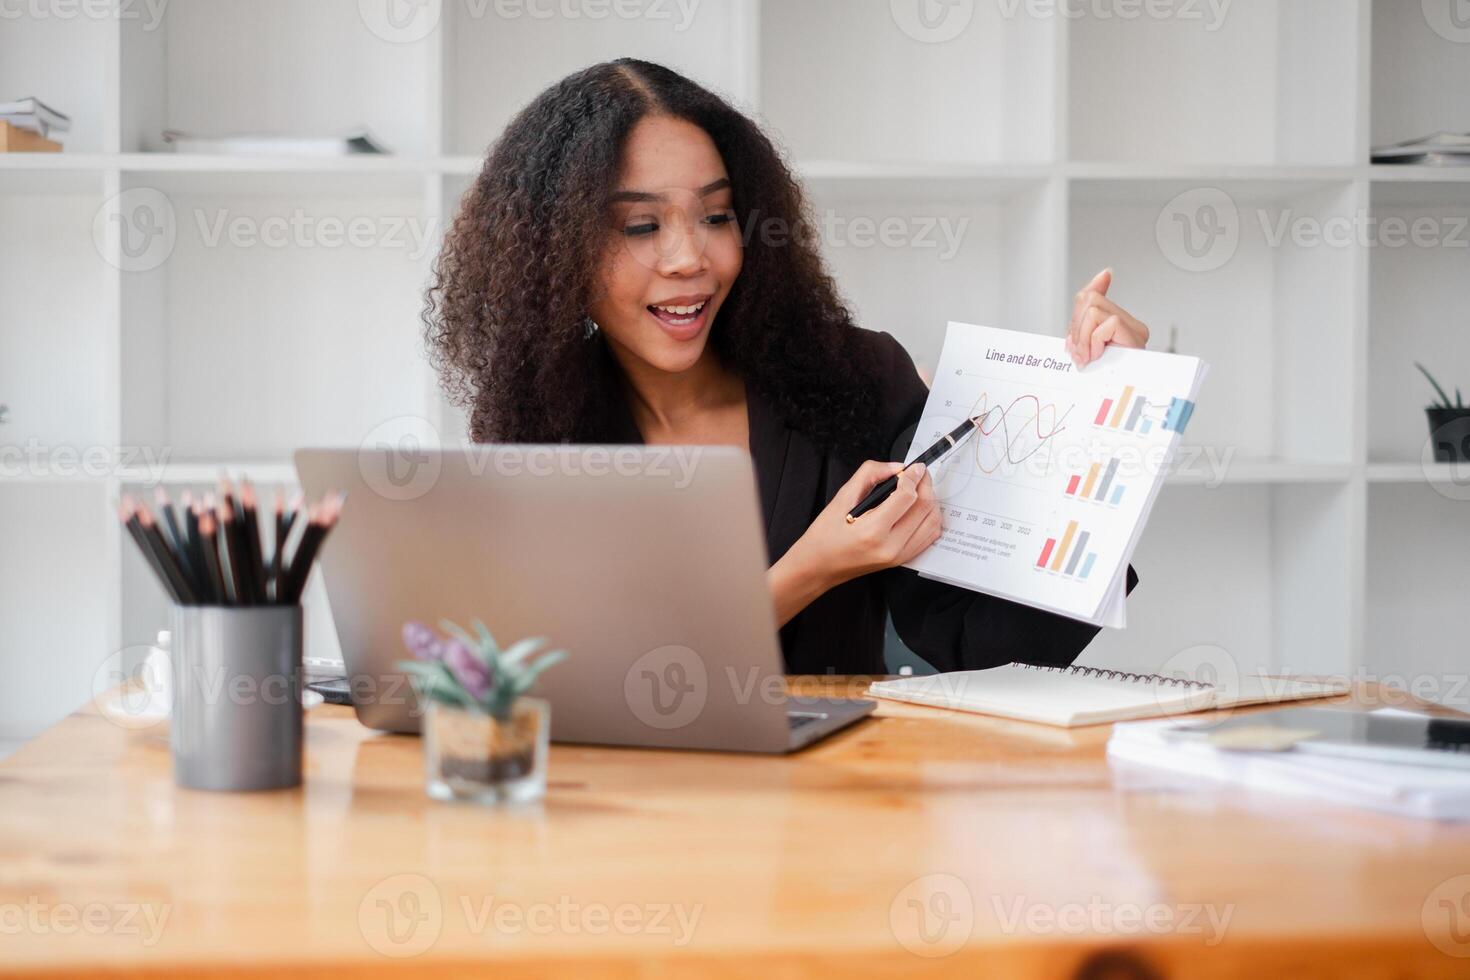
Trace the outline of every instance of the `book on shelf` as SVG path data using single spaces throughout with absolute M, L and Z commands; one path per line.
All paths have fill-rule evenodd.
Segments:
M 364 128 L 358 128 L 337 136 L 312 136 L 258 133 L 246 133 L 213 135 L 199 134 L 170 129 L 163 132 L 163 139 L 178 153 L 218 155 L 335 157 L 366 154 L 378 155 L 390 152 Z
M 20 129 L 29 131 L 47 139 L 56 140 L 58 135 L 70 131 L 70 117 L 57 111 L 34 97 L 27 97 L 22 99 L 6 102 L 0 102 L 0 122 L 8 123 Z
M 60 152 L 63 147 L 58 143 L 44 137 L 31 130 L 19 127 L 7 121 L 0 121 L 0 153 L 31 152 Z

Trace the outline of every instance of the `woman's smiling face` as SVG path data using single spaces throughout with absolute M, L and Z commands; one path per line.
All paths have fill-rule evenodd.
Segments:
M 608 203 L 609 236 L 602 262 L 600 287 L 589 312 L 615 350 L 665 372 L 678 373 L 694 367 L 706 348 L 710 327 L 742 266 L 742 244 L 733 209 L 733 192 L 720 154 L 706 132 L 683 119 L 654 115 L 641 119 L 629 134 L 624 147 L 615 191 Z

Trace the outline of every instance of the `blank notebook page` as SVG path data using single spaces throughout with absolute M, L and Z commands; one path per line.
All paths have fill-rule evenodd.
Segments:
M 1137 675 L 1111 676 L 1098 672 L 1064 671 L 1010 664 L 1001 667 L 877 682 L 869 686 L 869 693 L 886 698 L 1068 727 L 1128 719 L 1145 718 L 1204 709 L 1213 705 L 1215 692 L 1206 685 L 1190 685 L 1168 679 Z

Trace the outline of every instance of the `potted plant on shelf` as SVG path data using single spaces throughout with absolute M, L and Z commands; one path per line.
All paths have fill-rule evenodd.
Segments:
M 1425 407 L 1430 429 L 1435 462 L 1470 462 L 1470 407 L 1464 406 L 1459 387 L 1455 391 L 1455 402 L 1451 404 L 1448 394 L 1422 364 L 1415 362 L 1415 366 L 1427 379 L 1438 396 L 1439 402 Z
M 427 793 L 435 799 L 459 799 L 485 803 L 522 802 L 540 798 L 544 793 L 551 706 L 545 701 L 525 696 L 543 671 L 567 657 L 564 650 L 542 650 L 545 638 L 527 638 L 502 651 L 483 623 L 474 621 L 475 637 L 448 620 L 441 622 L 442 634 L 419 622 L 405 623 L 402 639 L 414 659 L 399 662 L 400 668 L 410 675 L 426 707 L 423 724 Z

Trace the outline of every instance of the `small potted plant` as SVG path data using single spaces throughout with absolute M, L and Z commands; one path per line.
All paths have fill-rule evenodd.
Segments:
M 1427 379 L 1438 396 L 1439 402 L 1426 407 L 1434 453 L 1435 462 L 1470 462 L 1470 408 L 1464 406 L 1459 387 L 1455 392 L 1455 402 L 1451 404 L 1448 394 L 1424 366 L 1415 361 L 1415 366 Z
M 426 707 L 423 724 L 427 793 L 433 798 L 467 800 L 484 803 L 525 802 L 543 796 L 551 709 L 547 702 L 525 696 L 543 671 L 566 657 L 564 650 L 542 650 L 545 638 L 527 638 L 502 651 L 484 624 L 475 620 L 475 637 L 448 620 L 442 622 L 443 635 L 418 621 L 405 624 L 402 638 L 414 658 L 398 664 L 411 677 Z

